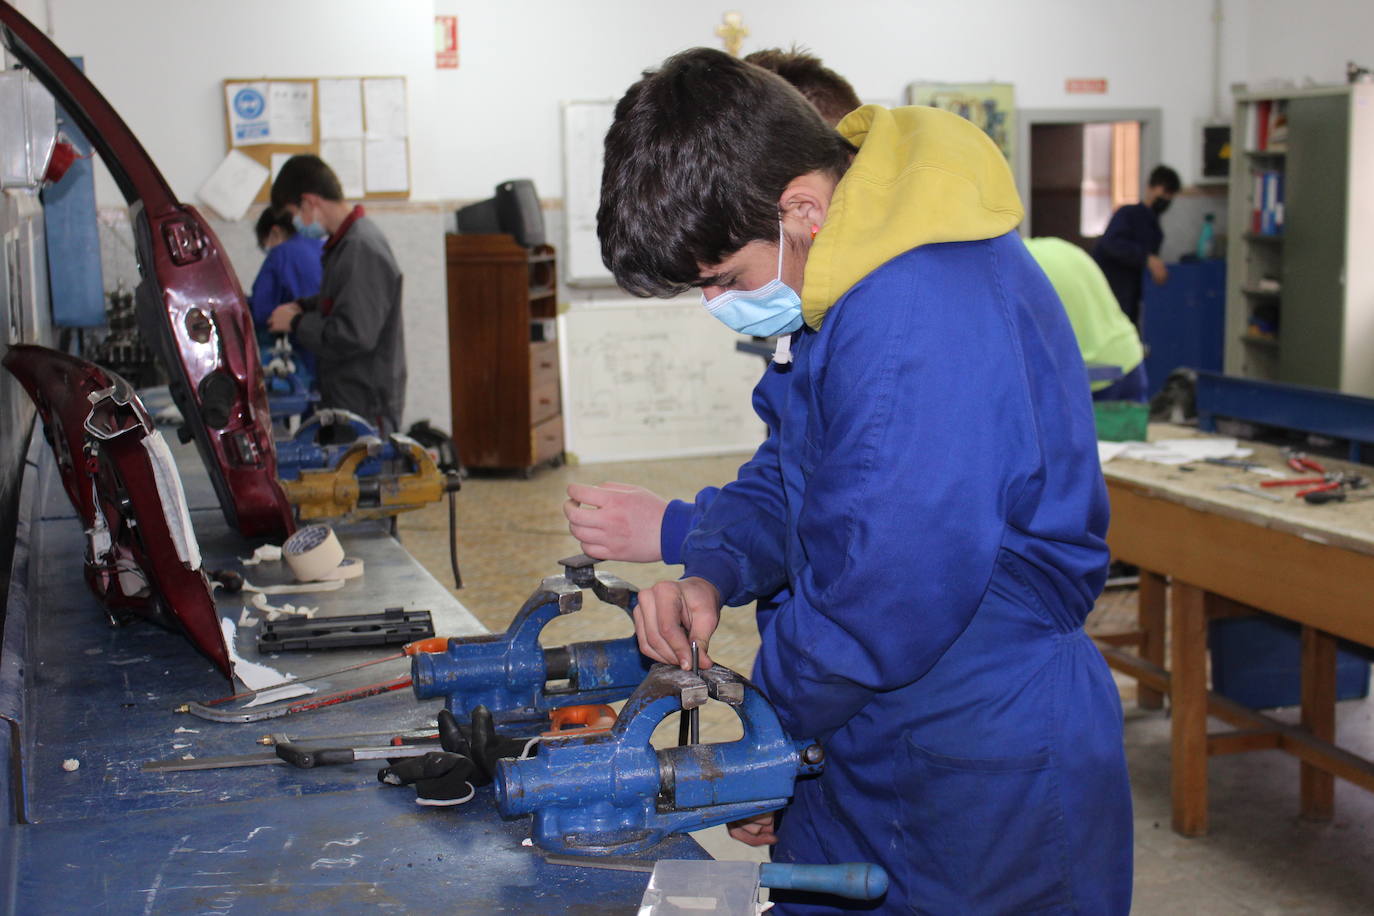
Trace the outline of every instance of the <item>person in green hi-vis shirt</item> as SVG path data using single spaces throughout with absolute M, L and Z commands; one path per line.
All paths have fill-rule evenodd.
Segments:
M 1063 303 L 1085 362 L 1120 367 L 1124 376 L 1114 381 L 1092 383 L 1094 401 L 1120 400 L 1146 402 L 1148 397 L 1143 348 L 1135 327 L 1121 309 L 1104 274 L 1090 255 L 1078 246 L 1059 238 L 1043 237 L 1025 240 L 1026 247 L 1047 277 Z

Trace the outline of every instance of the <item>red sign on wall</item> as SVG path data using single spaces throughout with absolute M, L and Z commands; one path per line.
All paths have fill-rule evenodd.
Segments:
M 457 69 L 459 65 L 458 24 L 458 17 L 454 15 L 436 15 L 435 20 L 436 58 L 436 68 L 443 69 Z
M 1065 80 L 1065 91 L 1070 94 L 1107 94 L 1107 80 L 1103 78 L 1071 78 Z

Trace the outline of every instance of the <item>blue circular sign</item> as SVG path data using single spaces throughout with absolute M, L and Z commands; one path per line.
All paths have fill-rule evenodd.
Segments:
M 245 119 L 251 119 L 259 117 L 265 109 L 265 99 L 261 92 L 249 86 L 238 91 L 233 98 L 233 107 L 238 116 Z

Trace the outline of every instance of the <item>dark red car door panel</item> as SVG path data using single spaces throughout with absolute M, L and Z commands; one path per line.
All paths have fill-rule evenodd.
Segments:
M 267 396 L 249 308 L 239 282 L 215 234 L 194 207 L 180 203 L 136 137 L 85 75 L 45 36 L 11 6 L 0 1 L 0 37 L 18 60 L 53 94 L 95 146 L 128 201 L 141 278 L 135 293 L 140 333 L 168 369 L 170 391 L 185 420 L 185 433 L 195 440 L 227 520 L 245 536 L 282 537 L 294 529 L 291 510 L 278 481 Z
M 2 364 L 19 380 L 36 405 L 65 487 L 86 533 L 85 579 L 116 622 L 135 614 L 182 633 L 228 677 L 233 673 L 210 587 L 201 568 L 199 552 L 172 457 L 142 403 L 124 379 L 85 360 L 44 347 L 18 344 L 8 351 Z

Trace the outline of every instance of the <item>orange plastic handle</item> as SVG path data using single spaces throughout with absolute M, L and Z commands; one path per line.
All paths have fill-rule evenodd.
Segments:
M 550 711 L 551 729 L 543 734 L 546 736 L 557 735 L 567 730 L 576 729 L 586 732 L 597 732 L 609 730 L 615 723 L 618 714 L 609 706 L 602 704 L 561 707 Z
M 433 637 L 404 645 L 402 652 L 407 656 L 413 656 L 419 653 L 435 653 L 447 651 L 449 637 Z

